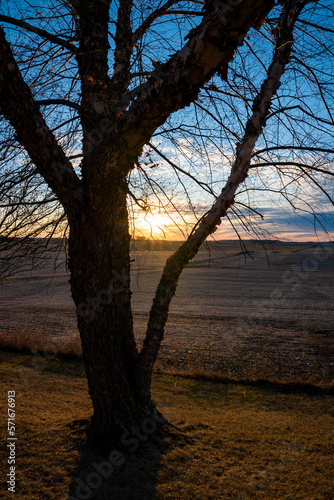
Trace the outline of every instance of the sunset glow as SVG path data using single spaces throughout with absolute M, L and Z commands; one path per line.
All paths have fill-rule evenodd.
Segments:
M 168 225 L 170 222 L 167 216 L 158 212 L 154 213 L 150 213 L 144 215 L 146 216 L 140 221 L 140 228 L 143 232 L 145 236 L 149 237 L 149 236 L 162 238 L 167 237 L 168 239 Z

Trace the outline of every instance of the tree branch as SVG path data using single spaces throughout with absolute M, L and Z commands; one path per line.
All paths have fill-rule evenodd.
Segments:
M 291 110 L 298 109 L 308 116 L 317 121 L 328 125 L 333 125 L 332 121 L 327 120 L 318 116 L 315 116 L 312 112 L 305 109 L 300 105 L 294 105 L 292 106 L 288 106 L 281 108 L 277 109 L 277 110 L 272 112 L 268 117 L 268 119 L 280 113 L 284 113 Z
M 265 153 L 269 151 L 284 150 L 290 150 L 288 151 L 294 150 L 309 151 L 316 152 L 320 152 L 334 154 L 334 149 L 323 148 L 317 147 L 297 146 L 293 145 L 288 145 L 286 146 L 274 146 L 255 151 L 251 156 L 252 158 L 260 154 Z
M 112 79 L 112 84 L 118 92 L 120 96 L 125 93 L 130 81 L 130 62 L 134 43 L 133 42 L 133 35 L 131 25 L 131 13 L 133 4 L 133 0 L 121 0 L 119 4 L 116 33 L 115 38 L 115 50 L 114 75 Z
M 226 3 L 218 0 L 208 3 L 203 20 L 200 25 L 189 33 L 189 40 L 183 48 L 171 58 L 168 62 L 157 67 L 148 80 L 136 90 L 136 96 L 135 100 L 119 120 L 123 138 L 127 141 L 129 150 L 134 149 L 139 153 L 141 148 L 150 138 L 153 132 L 164 123 L 170 114 L 190 104 L 196 99 L 201 88 L 218 71 L 222 71 L 233 58 L 234 51 L 242 43 L 245 36 L 251 27 L 259 24 L 272 6 L 272 2 L 261 0 L 237 0 Z M 130 103 L 125 95 L 123 105 L 125 109 Z
M 298 22 L 306 26 L 310 26 L 315 28 L 321 31 L 322 32 L 326 31 L 324 32 L 334 33 L 334 29 L 328 28 L 330 27 L 321 26 L 319 25 L 303 19 L 299 19 Z
M 250 165 L 250 169 L 261 168 L 268 166 L 276 166 L 274 167 L 278 168 L 281 166 L 295 166 L 301 169 L 307 169 L 321 173 L 325 174 L 326 175 L 334 176 L 334 170 L 332 173 L 330 170 L 326 170 L 322 168 L 314 166 L 315 165 L 309 165 L 305 163 L 301 163 L 292 161 L 278 162 L 273 161 L 269 162 L 263 162 L 256 164 L 254 164 Z
M 154 22 L 157 19 L 163 15 L 167 14 L 168 12 L 167 13 L 168 8 L 178 3 L 180 3 L 180 0 L 168 0 L 163 6 L 158 9 L 157 9 L 148 16 L 139 28 L 134 32 L 133 37 L 133 45 L 141 38 Z
M 162 15 L 174 15 L 193 16 L 199 16 L 203 17 L 205 13 L 198 11 L 174 10 L 170 10 L 166 12 Z
M 209 235 L 213 233 L 221 222 L 221 218 L 227 215 L 227 211 L 234 203 L 234 197 L 237 189 L 244 181 L 248 174 L 252 152 L 258 138 L 261 134 L 267 118 L 272 99 L 277 90 L 280 79 L 290 58 L 293 42 L 292 30 L 302 4 L 299 0 L 292 0 L 289 4 L 290 9 L 285 9 L 279 20 L 279 28 L 276 32 L 276 42 L 272 62 L 268 69 L 266 78 L 253 104 L 252 115 L 247 123 L 244 136 L 241 142 L 237 144 L 235 161 L 232 166 L 230 175 L 221 193 L 209 211 L 193 229 L 192 233 L 176 252 L 167 260 L 152 306 L 143 347 L 138 359 L 138 377 L 149 392 L 152 370 L 163 337 L 164 327 L 167 320 L 170 302 L 175 293 L 179 277 L 183 269 L 197 253 L 201 245 Z
M 110 100 L 110 93 L 109 88 L 110 80 L 108 74 L 108 56 L 109 50 L 108 33 L 110 0 L 84 2 L 80 0 L 76 0 L 71 2 L 75 8 L 78 17 L 79 33 L 79 49 L 76 57 L 78 64 L 81 86 L 81 119 L 83 134 L 83 149 L 85 158 L 89 159 L 88 151 L 91 147 L 90 132 L 96 130 L 97 124 L 108 115 L 107 111 Z
M 69 217 L 80 209 L 80 203 L 83 195 L 81 183 L 72 166 L 61 147 L 48 127 L 34 99 L 28 86 L 23 79 L 5 36 L 4 30 L 0 27 L 0 107 L 3 114 L 16 131 L 16 138 L 23 145 L 39 172 L 56 195 L 63 206 Z
M 20 20 L 4 15 L 0 14 L 0 21 L 23 28 L 28 31 L 32 32 L 49 41 L 58 45 L 59 45 L 76 54 L 78 50 L 76 46 L 69 42 L 57 36 L 50 33 L 45 30 L 34 26 L 22 20 Z
M 176 171 L 178 171 L 190 178 L 196 183 L 204 190 L 211 194 L 211 195 L 215 195 L 212 189 L 206 184 L 200 181 L 193 176 L 193 175 L 179 167 L 160 151 L 150 142 L 147 144 L 163 159 Z
M 37 100 L 35 101 L 38 106 L 47 105 L 64 105 L 75 109 L 80 113 L 81 107 L 80 109 L 80 105 L 71 101 L 69 101 L 65 99 L 45 99 L 41 100 Z

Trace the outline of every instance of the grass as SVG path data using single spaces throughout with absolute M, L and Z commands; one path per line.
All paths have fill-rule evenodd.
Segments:
M 313 366 L 311 370 L 304 369 L 302 373 L 297 366 L 285 366 L 283 370 L 280 365 L 261 356 L 261 358 L 246 362 L 235 357 L 226 367 L 218 370 L 210 370 L 204 369 L 201 357 L 188 363 L 175 363 L 176 359 L 170 365 L 170 359 L 159 358 L 155 369 L 157 373 L 167 373 L 171 375 L 188 377 L 198 379 L 225 382 L 233 382 L 245 384 L 271 384 L 275 386 L 295 387 L 304 390 L 312 389 L 316 391 L 327 391 L 334 394 L 334 386 L 333 373 L 329 363 L 325 371 L 323 366 Z M 0 350 L 8 352 L 33 353 L 34 357 L 32 362 L 38 365 L 38 363 L 45 364 L 46 360 L 50 371 L 51 366 L 55 367 L 58 363 L 52 361 L 60 358 L 80 360 L 82 356 L 81 346 L 79 337 L 57 336 L 50 340 L 42 334 L 36 334 L 29 336 L 20 333 L 0 331 Z
M 153 383 L 153 395 L 158 407 L 169 422 L 162 434 L 155 434 L 134 453 L 124 454 L 124 464 L 115 468 L 111 477 L 102 480 L 98 488 L 91 488 L 90 500 L 136 500 L 155 499 L 159 500 L 236 499 L 283 499 L 318 500 L 334 498 L 333 477 L 333 434 L 334 412 L 332 395 L 297 391 L 293 389 L 288 393 L 279 386 L 261 386 L 197 379 L 156 372 Z M 1 395 L 1 427 L 4 439 L 7 420 L 6 399 L 8 390 L 16 390 L 17 454 L 17 492 L 15 497 L 20 500 L 62 500 L 70 497 L 79 499 L 76 490 L 79 477 L 86 484 L 91 474 L 96 470 L 92 464 L 107 460 L 89 448 L 85 442 L 85 425 L 93 412 L 81 361 L 20 353 L 0 351 Z M 0 454 L 2 463 L 1 470 L 7 471 L 7 449 L 3 438 Z M 12 499 L 14 495 L 6 491 L 6 479 L 2 476 L 1 499 Z
M 38 333 L 30 335 L 22 334 L 22 332 L 7 332 L 0 329 L 0 349 L 5 350 L 48 353 L 51 354 L 58 354 L 80 358 L 82 354 L 79 333 L 77 336 L 73 337 L 66 335 L 58 335 L 52 339 L 49 338 L 43 334 Z

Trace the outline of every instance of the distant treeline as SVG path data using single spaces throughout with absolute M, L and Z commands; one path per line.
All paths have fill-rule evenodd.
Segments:
M 238 240 L 224 240 L 208 241 L 203 244 L 202 250 L 223 250 L 239 248 L 246 252 L 249 250 L 261 247 L 269 250 L 274 246 L 275 248 L 280 247 L 285 247 L 290 248 L 298 246 L 299 247 L 314 247 L 318 245 L 327 246 L 331 245 L 334 246 L 334 242 L 320 242 L 316 241 L 302 242 L 288 242 L 280 240 L 270 240 L 244 239 L 241 244 Z M 182 243 L 182 241 L 177 241 L 141 238 L 131 240 L 131 249 L 134 251 L 148 250 L 153 251 L 172 251 L 177 249 Z
M 267 248 L 281 246 L 287 247 L 298 246 L 315 246 L 319 245 L 326 246 L 334 246 L 334 241 L 328 242 L 313 241 L 305 242 L 288 242 L 281 240 L 274 240 L 266 239 L 262 240 L 252 239 L 244 239 L 241 244 L 238 240 L 224 240 L 208 241 L 203 245 L 203 249 L 217 249 L 241 247 L 252 247 L 252 248 L 261 246 Z M 182 243 L 182 241 L 178 241 L 163 239 L 152 239 L 143 237 L 135 238 L 136 239 L 131 238 L 131 250 L 136 251 L 146 250 L 155 251 L 172 251 L 177 249 Z M 27 239 L 25 238 L 11 238 L 0 236 L 0 245 L 11 243 L 11 247 L 14 243 L 28 246 L 34 243 L 34 246 L 46 247 L 47 240 L 42 238 Z M 66 244 L 65 238 L 52 238 L 48 243 L 47 247 L 50 249 Z

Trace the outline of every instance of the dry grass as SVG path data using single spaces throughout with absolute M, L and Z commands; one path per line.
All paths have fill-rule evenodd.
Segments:
M 192 364 L 184 368 L 168 367 L 161 363 L 157 365 L 155 369 L 156 373 L 204 381 L 226 383 L 233 383 L 256 386 L 271 386 L 285 390 L 297 390 L 311 392 L 325 392 L 329 394 L 334 394 L 334 386 L 333 377 L 324 379 L 320 377 L 318 373 L 311 371 L 302 374 L 292 368 L 283 372 L 277 372 L 274 366 L 270 364 L 263 365 L 259 362 L 245 363 L 241 360 L 236 359 L 233 363 L 233 369 L 219 370 L 204 370 L 200 365 Z
M 141 446 L 135 454 L 126 454 L 124 464 L 87 497 L 91 500 L 143 500 L 232 499 L 245 500 L 255 498 L 266 499 L 317 500 L 334 498 L 333 479 L 333 397 L 327 394 L 287 393 L 269 388 L 197 380 L 156 373 L 153 385 L 153 393 L 158 407 L 170 423 L 165 429 L 164 435 L 154 435 L 148 444 Z M 62 500 L 70 497 L 79 499 L 75 492 L 78 477 L 85 481 L 94 470 L 92 462 L 99 463 L 106 458 L 97 455 L 84 444 L 85 424 L 92 410 L 81 362 L 6 352 L 0 352 L 1 366 L 1 408 L 6 408 L 6 394 L 9 389 L 17 392 L 17 499 L 22 500 Z M 1 498 L 5 500 L 14 497 L 6 491 L 5 479 L 1 480 Z M 4 466 L 0 468 L 6 472 L 7 449 L 2 445 L 0 452 Z M 6 413 L 1 410 L 1 429 L 6 427 Z
M 0 349 L 9 349 L 15 351 L 25 351 L 35 353 L 37 352 L 42 353 L 47 353 L 53 355 L 61 354 L 66 356 L 81 357 L 82 353 L 80 340 L 79 336 L 59 335 L 53 337 L 45 335 L 41 333 L 35 333 L 31 335 L 22 334 L 22 332 L 12 332 L 0 331 Z
M 203 364 L 200 355 L 197 359 L 193 360 L 187 364 L 179 363 L 176 358 L 171 366 L 168 359 L 160 358 L 156 364 L 155 372 L 179 376 L 225 382 L 233 382 L 257 384 L 268 382 L 275 385 L 298 386 L 302 388 L 314 387 L 321 390 L 334 391 L 333 373 L 330 364 L 326 373 L 323 366 L 317 370 L 315 366 L 308 370 L 300 371 L 297 366 L 286 366 L 282 367 L 276 363 L 263 357 L 246 361 L 235 356 L 227 367 L 216 370 L 203 369 Z M 40 333 L 28 336 L 13 332 L 7 333 L 0 330 L 0 350 L 33 353 L 35 358 L 52 359 L 57 358 L 57 356 L 68 357 L 75 359 L 81 359 L 82 354 L 79 336 L 75 337 L 65 336 L 46 337 Z
M 330 427 L 334 417 L 331 396 L 323 397 L 301 394 L 286 394 L 269 389 L 239 385 L 213 384 L 209 382 L 175 379 L 173 394 L 173 407 L 165 410 L 164 414 L 173 421 L 193 439 L 193 443 L 182 448 L 176 447 L 164 457 L 164 467 L 160 472 L 159 478 L 165 485 L 162 498 L 209 498 L 213 499 L 226 498 L 244 499 L 251 498 L 276 499 L 318 499 L 333 498 L 334 493 L 332 480 L 333 466 L 332 458 L 333 444 Z M 168 476 L 173 474 L 178 463 L 177 476 L 168 489 Z M 179 486 L 184 491 L 183 496 L 174 495 Z M 163 379 L 159 382 L 168 388 L 168 382 Z

